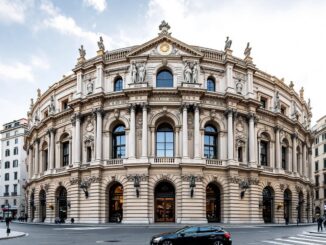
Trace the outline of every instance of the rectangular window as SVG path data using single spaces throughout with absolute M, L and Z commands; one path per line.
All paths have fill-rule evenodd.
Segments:
M 5 169 L 11 168 L 10 167 L 10 162 L 8 161 L 6 162 L 5 163 Z
M 4 196 L 9 196 L 9 185 L 5 185 L 5 191 Z
M 326 144 L 324 144 L 324 153 L 326 153 Z
M 14 180 L 17 180 L 18 176 L 18 172 L 14 172 Z
M 324 158 L 324 169 L 326 169 L 326 158 Z
M 62 163 L 63 161 L 63 166 L 65 166 L 69 165 L 69 142 L 64 142 L 62 145 L 63 154 L 63 158 Z
M 282 147 L 282 154 L 281 158 L 282 162 L 282 169 L 286 170 L 286 152 L 287 148 L 283 146 Z
M 315 140 L 315 144 L 318 144 L 319 142 L 319 136 L 316 136 Z
M 5 181 L 9 181 L 9 173 L 5 173 Z
M 9 146 L 9 141 L 8 142 L 7 140 L 6 145 Z
M 267 99 L 263 97 L 261 97 L 260 102 L 261 102 L 261 106 L 263 109 L 267 109 Z
M 319 186 L 319 175 L 316 175 L 315 178 L 315 185 L 318 186 Z
M 14 184 L 13 187 L 13 188 L 14 191 L 12 192 L 17 193 L 17 184 Z
M 10 150 L 8 149 L 6 151 L 5 149 L 5 154 L 6 158 L 8 156 L 10 156 Z
M 316 161 L 315 164 L 315 171 L 318 171 L 318 167 L 319 169 L 318 165 L 318 161 Z
M 238 162 L 243 162 L 243 152 L 242 147 L 238 147 Z
M 286 108 L 283 106 L 281 106 L 281 114 L 286 115 Z
M 268 142 L 262 141 L 260 143 L 260 164 L 263 166 L 268 166 L 268 160 L 267 162 L 268 153 L 267 155 L 268 149 L 267 151 L 268 147 Z
M 18 147 L 15 147 L 14 150 L 14 155 L 18 155 Z
M 324 188 L 324 198 L 326 198 L 326 188 Z
M 92 151 L 91 147 L 87 147 L 86 150 L 86 155 L 87 153 L 86 160 L 87 162 L 91 162 L 92 155 Z
M 316 199 L 319 199 L 319 190 L 317 188 L 315 195 L 316 193 Z
M 18 144 L 18 138 L 15 139 L 15 144 Z
M 18 160 L 13 160 L 13 167 L 18 167 Z
M 68 99 L 67 99 L 63 101 L 62 102 L 62 109 L 63 111 L 67 109 L 68 109 Z
M 45 172 L 47 169 L 48 171 L 48 149 L 47 149 L 43 151 L 43 162 Z
M 319 147 L 315 148 L 315 156 L 318 156 L 318 148 Z
M 8 133 L 10 132 L 6 133 L 6 138 L 9 138 L 10 137 L 10 133 Z

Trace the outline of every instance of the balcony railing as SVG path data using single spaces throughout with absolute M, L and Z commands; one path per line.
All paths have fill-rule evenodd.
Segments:
M 152 163 L 157 164 L 177 164 L 176 158 L 172 157 L 155 157 L 154 160 L 154 162 Z
M 107 165 L 122 165 L 123 163 L 123 159 L 111 159 L 107 161 Z
M 9 192 L 5 192 L 4 195 L 5 196 L 9 196 Z
M 206 159 L 206 165 L 215 166 L 223 166 L 223 161 L 218 159 Z
M 17 192 L 11 192 L 11 196 L 17 196 Z

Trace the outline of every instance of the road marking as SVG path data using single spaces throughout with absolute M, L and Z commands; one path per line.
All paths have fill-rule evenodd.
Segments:
M 311 242 L 324 243 L 325 241 L 311 239 L 310 237 L 310 239 L 306 238 L 298 237 L 288 237 L 291 239 L 297 240 L 301 240 Z
M 311 238 L 316 238 L 324 240 L 326 240 L 326 236 L 324 237 L 317 236 L 311 235 L 298 234 L 297 236 Z
M 299 244 L 310 245 L 317 245 L 314 243 L 302 242 L 294 240 L 294 241 L 290 239 L 276 238 L 275 240 L 279 241 L 283 241 L 288 242 Z
M 292 244 L 278 242 L 274 241 L 269 241 L 265 240 L 267 241 L 261 241 L 263 242 L 272 244 L 281 245 L 290 245 Z

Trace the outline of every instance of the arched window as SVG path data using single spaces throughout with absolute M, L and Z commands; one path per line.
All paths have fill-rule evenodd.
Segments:
M 281 166 L 283 170 L 287 170 L 288 168 L 288 159 L 287 161 L 288 155 L 288 144 L 286 140 L 283 140 L 281 150 L 281 165 L 283 166 Z
M 173 76 L 171 72 L 170 71 L 165 69 L 166 70 L 162 70 L 157 74 L 156 81 L 156 87 L 173 87 Z
M 215 92 L 214 91 L 216 90 L 215 86 L 215 82 L 213 78 L 208 78 L 207 81 L 207 91 Z
M 169 124 L 165 123 L 160 125 L 157 129 L 156 136 L 156 156 L 159 157 L 173 157 L 174 155 L 174 134 L 173 129 Z
M 123 87 L 123 81 L 121 77 L 119 77 L 115 79 L 114 84 L 114 91 L 122 91 Z
M 125 157 L 125 144 L 126 146 L 125 139 L 125 127 L 122 125 L 118 125 L 118 126 L 114 128 L 112 135 L 113 159 L 121 158 Z
M 205 127 L 204 146 L 204 156 L 209 159 L 216 159 L 217 157 L 217 137 L 218 133 L 216 128 L 214 126 L 210 125 L 206 125 Z

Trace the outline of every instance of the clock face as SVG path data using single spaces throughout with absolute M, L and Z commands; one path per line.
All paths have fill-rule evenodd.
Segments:
M 172 47 L 169 43 L 165 42 L 164 42 L 160 44 L 158 48 L 159 49 L 159 53 L 163 55 L 167 55 L 171 53 L 172 49 Z

